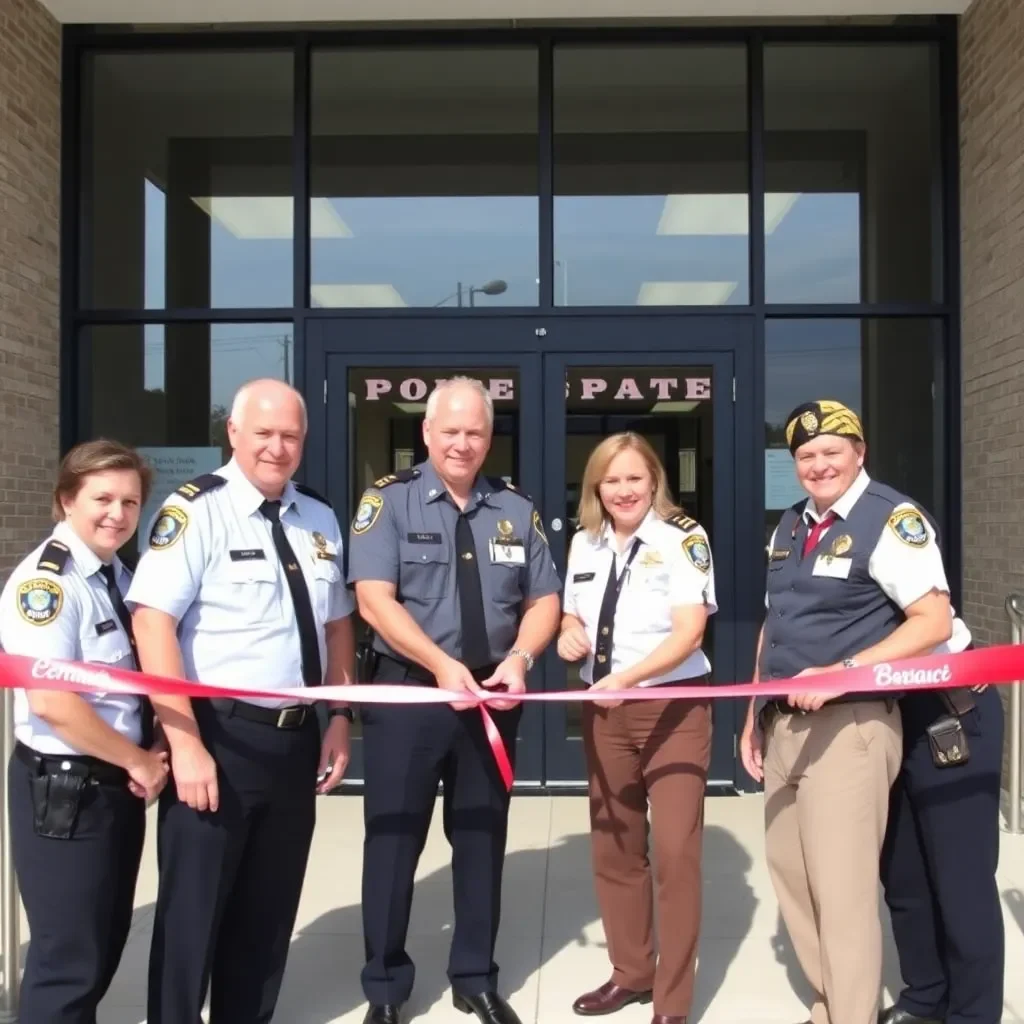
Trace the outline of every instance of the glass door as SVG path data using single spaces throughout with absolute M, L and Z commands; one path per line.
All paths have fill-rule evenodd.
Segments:
M 625 355 L 618 353 L 605 351 L 545 357 L 545 488 L 548 534 L 557 566 L 564 580 L 568 547 L 575 530 L 580 483 L 589 453 L 608 435 L 629 429 L 642 435 L 655 447 L 666 469 L 670 489 L 677 502 L 706 528 L 713 551 L 719 612 L 709 621 L 704 648 L 713 664 L 714 679 L 731 680 L 735 678 L 732 593 L 735 525 L 733 478 L 734 474 L 733 352 L 655 351 Z M 579 703 L 545 705 L 545 775 L 549 786 L 576 786 L 585 780 Z M 719 701 L 714 704 L 714 734 L 709 784 L 731 787 L 735 778 L 735 713 L 731 702 Z M 548 689 L 583 688 L 577 666 L 566 666 L 552 649 L 547 655 L 545 682 Z
M 538 356 L 515 354 L 446 354 L 430 343 L 416 353 L 372 353 L 326 352 L 325 441 L 324 451 L 327 490 L 345 534 L 363 490 L 385 475 L 417 464 L 427 459 L 421 433 L 428 395 L 439 380 L 463 374 L 480 380 L 487 386 L 495 407 L 494 437 L 482 473 L 504 479 L 532 496 L 540 489 L 540 466 L 535 454 L 542 449 L 540 363 Z M 523 785 L 540 785 L 543 765 L 542 710 L 532 703 L 524 710 L 519 733 L 517 756 L 517 782 Z M 345 777 L 348 785 L 359 785 L 363 776 L 362 748 L 357 715 L 351 765 Z M 357 617 L 357 641 L 366 639 L 366 627 Z M 540 670 L 536 668 L 532 687 L 541 687 Z

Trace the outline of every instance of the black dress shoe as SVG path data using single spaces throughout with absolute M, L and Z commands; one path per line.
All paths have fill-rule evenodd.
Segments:
M 370 1004 L 364 1018 L 364 1024 L 401 1024 L 400 1019 L 400 1006 L 392 1004 L 384 1004 L 378 1005 Z
M 495 992 L 487 992 L 472 996 L 465 996 L 453 991 L 453 1003 L 454 1007 L 464 1013 L 475 1013 L 482 1024 L 521 1024 L 520 1020 L 514 1011 L 502 997 Z
M 942 1020 L 917 1016 L 896 1006 L 892 1006 L 888 1009 L 880 1011 L 878 1015 L 878 1024 L 942 1024 Z

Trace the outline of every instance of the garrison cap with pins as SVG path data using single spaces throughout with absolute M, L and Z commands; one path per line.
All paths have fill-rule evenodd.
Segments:
M 833 400 L 819 400 L 798 405 L 788 416 L 786 422 L 786 440 L 792 455 L 802 446 L 820 435 L 834 435 L 861 442 L 865 440 L 862 424 L 857 414 L 841 403 Z

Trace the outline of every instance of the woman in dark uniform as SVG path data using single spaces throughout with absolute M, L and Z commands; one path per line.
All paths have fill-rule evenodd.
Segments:
M 129 932 L 144 836 L 146 803 L 158 795 L 167 778 L 166 755 L 151 746 L 152 725 L 148 701 L 127 694 L 15 691 L 15 752 L 9 764 L 9 811 L 14 864 L 30 929 L 30 939 L 21 990 L 20 1018 L 28 1024 L 96 1024 L 97 1007 L 115 975 Z M 130 576 L 116 553 L 135 532 L 152 474 L 136 452 L 114 442 L 101 440 L 82 444 L 67 454 L 60 467 L 53 500 L 54 532 L 16 567 L 0 595 L 0 644 L 8 654 L 75 661 L 130 670 L 137 668 L 130 623 L 121 598 Z

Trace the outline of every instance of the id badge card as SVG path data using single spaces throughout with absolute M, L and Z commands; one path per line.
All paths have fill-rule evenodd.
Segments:
M 852 566 L 852 559 L 827 555 L 820 555 L 816 558 L 812 574 L 817 577 L 825 577 L 837 579 L 848 579 Z
M 500 540 L 490 539 L 489 544 L 490 559 L 492 564 L 516 565 L 521 566 L 526 564 L 525 557 L 525 549 L 522 543 L 507 543 Z

